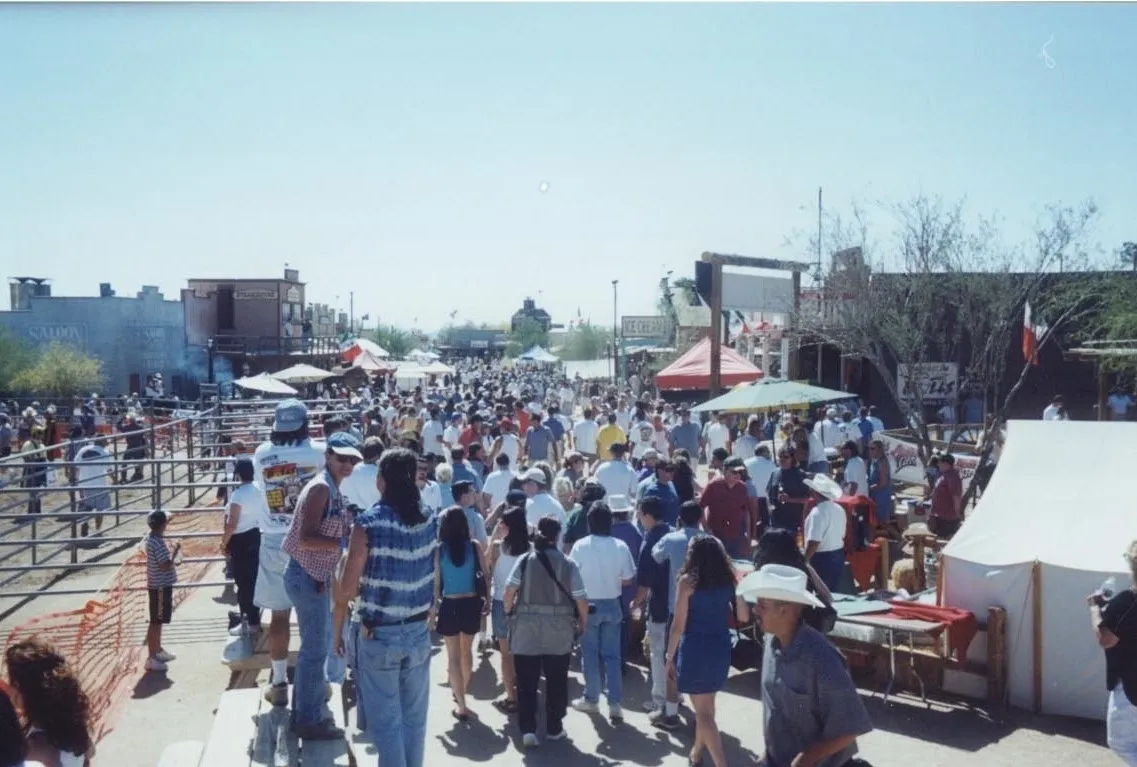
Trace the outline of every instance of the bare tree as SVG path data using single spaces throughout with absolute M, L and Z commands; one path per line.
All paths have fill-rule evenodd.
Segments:
M 960 378 L 983 395 L 994 417 L 1001 419 L 1025 379 L 1031 364 L 1025 360 L 1015 383 L 1005 392 L 999 390 L 1007 372 L 1008 348 L 1023 326 L 1024 305 L 1029 302 L 1036 318 L 1045 317 L 1046 330 L 1040 344 L 1088 308 L 1087 296 L 1076 290 L 1053 288 L 1055 271 L 1084 271 L 1092 261 L 1087 238 L 1098 211 L 1091 202 L 1076 208 L 1053 206 L 1039 219 L 1031 241 L 1012 245 L 1002 240 L 999 219 L 967 216 L 963 202 L 949 203 L 920 195 L 903 203 L 874 205 L 880 228 L 870 225 L 867 208 L 855 205 L 850 217 L 831 216 L 823 230 L 824 242 L 836 254 L 817 301 L 803 301 L 796 326 L 801 334 L 839 346 L 845 354 L 861 356 L 878 371 L 890 396 L 913 429 L 921 458 L 926 462 L 933 451 L 925 417 L 927 403 L 945 396 L 954 402 L 958 391 L 935 391 L 931 363 L 957 363 Z M 907 370 L 907 387 L 901 392 L 897 370 Z M 819 251 L 816 238 L 808 243 L 810 253 Z M 885 238 L 879 243 L 869 238 L 878 230 Z

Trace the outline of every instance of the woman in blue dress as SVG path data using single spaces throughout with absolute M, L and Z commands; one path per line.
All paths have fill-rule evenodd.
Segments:
M 700 764 L 704 749 L 710 753 L 714 767 L 726 767 L 721 736 L 715 720 L 715 695 L 725 686 L 730 666 L 732 645 L 731 620 L 734 614 L 743 623 L 749 621 L 749 607 L 735 592 L 735 576 L 727 552 L 717 538 L 709 535 L 699 535 L 691 540 L 684 565 L 680 571 L 673 620 L 666 658 L 668 675 L 677 681 L 679 691 L 690 696 L 696 719 L 695 741 L 689 756 L 689 765 Z
M 874 440 L 870 442 L 868 476 L 869 496 L 875 504 L 875 512 L 877 525 L 886 525 L 891 521 L 893 514 L 893 490 L 891 476 L 891 469 L 887 453 L 881 440 Z

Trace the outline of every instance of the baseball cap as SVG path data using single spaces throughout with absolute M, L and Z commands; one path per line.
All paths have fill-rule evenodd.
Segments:
M 541 469 L 533 468 L 527 471 L 524 476 L 524 481 L 528 482 L 531 481 L 536 483 L 541 486 L 545 486 L 547 483 L 547 479 L 545 474 Z
M 293 432 L 303 427 L 307 423 L 308 412 L 306 404 L 295 398 L 282 401 L 275 408 L 275 415 L 272 429 L 277 432 Z
M 327 449 L 338 455 L 363 460 L 359 442 L 354 436 L 347 432 L 336 432 L 328 437 L 326 441 Z

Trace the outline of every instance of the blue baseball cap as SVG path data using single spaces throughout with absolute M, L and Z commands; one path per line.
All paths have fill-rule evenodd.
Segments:
M 303 427 L 307 422 L 308 410 L 305 404 L 297 399 L 287 399 L 279 403 L 275 409 L 273 430 L 277 432 L 293 432 Z
M 336 432 L 329 436 L 326 441 L 327 449 L 335 453 L 340 456 L 350 457 L 359 460 L 363 460 L 359 442 L 354 436 L 347 432 Z

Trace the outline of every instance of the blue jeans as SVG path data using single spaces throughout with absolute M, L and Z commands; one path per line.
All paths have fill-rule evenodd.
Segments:
M 378 763 L 384 767 L 423 767 L 424 759 L 430 679 L 429 665 L 431 648 L 427 622 L 403 625 L 379 626 L 372 629 L 371 638 L 359 637 L 357 651 L 357 675 L 360 705 L 366 716 L 367 733 L 378 752 Z
M 597 703 L 603 689 L 602 670 L 607 682 L 607 697 L 609 705 L 619 705 L 622 699 L 621 644 L 623 617 L 619 598 L 590 602 L 594 610 L 589 616 L 587 627 L 581 641 L 581 663 L 585 684 L 584 698 L 593 703 Z
M 325 667 L 326 680 L 334 684 L 341 684 L 345 681 L 349 655 L 345 651 L 345 656 L 341 657 L 335 653 L 334 628 L 334 621 L 329 617 L 328 628 L 328 642 L 329 652 L 326 658 Z M 353 625 L 349 619 L 344 624 L 343 634 L 345 649 L 351 646 Z
M 330 589 L 327 584 L 320 584 L 295 560 L 291 560 L 284 574 L 285 590 L 295 609 L 299 626 L 300 644 L 295 670 L 292 707 L 297 726 L 311 726 L 319 724 L 323 718 L 324 698 L 326 678 L 325 667 L 329 651 L 331 612 Z

